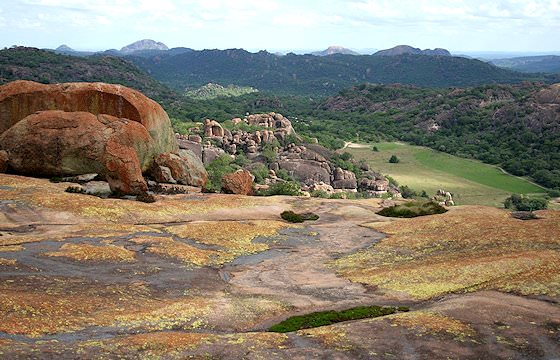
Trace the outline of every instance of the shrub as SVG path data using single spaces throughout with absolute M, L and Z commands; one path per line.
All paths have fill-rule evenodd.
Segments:
M 277 157 L 276 147 L 272 144 L 271 143 L 267 143 L 263 145 L 262 150 L 262 154 L 263 156 L 266 160 L 268 164 L 269 164 L 275 161 Z
M 283 219 L 292 223 L 301 223 L 305 221 L 314 221 L 319 219 L 319 216 L 313 213 L 305 213 L 299 214 L 292 211 L 285 211 L 281 213 L 282 220 Z
M 373 146 L 372 151 L 377 152 L 379 152 L 379 150 L 377 146 Z
M 389 160 L 389 163 L 399 163 L 400 161 L 400 160 L 396 155 L 392 155 Z
M 548 206 L 548 202 L 546 199 L 538 198 L 531 198 L 521 195 L 517 194 L 513 194 L 505 200 L 504 203 L 504 207 L 508 209 L 519 211 L 532 211 L 546 209 Z
M 264 181 L 268 176 L 269 171 L 267 167 L 263 165 L 258 165 L 251 170 L 251 172 L 255 178 L 255 182 L 261 184 L 264 182 Z
M 399 187 L 399 191 L 400 191 L 403 198 L 408 199 L 413 198 L 418 196 L 418 193 L 409 187 L 405 185 Z
M 294 180 L 287 170 L 283 169 L 280 169 L 275 172 L 277 177 L 286 181 L 292 181 Z
M 271 186 L 264 194 L 267 196 L 280 195 L 297 196 L 301 195 L 301 191 L 299 183 L 293 182 L 288 181 L 286 182 L 279 182 Z
M 388 217 L 410 218 L 414 217 L 437 214 L 442 214 L 448 211 L 442 206 L 434 202 L 430 201 L 412 201 L 401 204 L 392 206 L 381 210 L 377 214 Z
M 295 331 L 302 329 L 312 328 L 316 327 L 329 325 L 344 321 L 378 317 L 392 314 L 398 311 L 398 308 L 391 307 L 369 306 L 361 306 L 341 311 L 326 311 L 316 312 L 304 315 L 294 316 L 287 319 L 269 328 L 269 331 L 283 333 Z M 406 310 L 400 310 L 403 311 L 408 311 L 408 307 Z
M 238 168 L 232 164 L 234 160 L 229 156 L 225 154 L 222 154 L 205 167 L 208 173 L 208 181 L 204 188 L 205 192 L 220 192 L 221 190 L 222 184 L 221 180 L 224 175 L 235 172 Z
M 399 186 L 399 184 L 396 179 L 392 178 L 391 176 L 385 175 L 385 177 L 389 183 L 389 184 L 394 186 L 397 187 Z

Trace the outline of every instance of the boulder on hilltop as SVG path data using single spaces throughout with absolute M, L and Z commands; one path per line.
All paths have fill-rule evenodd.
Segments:
M 156 157 L 174 158 L 173 167 L 168 163 L 164 164 L 172 169 L 174 180 L 186 185 L 203 186 L 208 175 L 200 162 L 194 161 L 188 156 L 181 156 L 168 116 L 159 104 L 136 91 L 123 86 L 100 83 L 75 83 L 48 85 L 27 81 L 16 81 L 0 87 L 0 150 L 6 151 L 8 171 L 35 176 L 64 176 L 97 173 L 106 178 L 113 192 L 136 195 L 145 193 L 148 188 L 142 174 L 153 172 Z

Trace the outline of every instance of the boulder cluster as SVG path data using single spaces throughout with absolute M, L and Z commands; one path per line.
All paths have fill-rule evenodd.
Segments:
M 134 195 L 146 194 L 148 187 L 144 175 L 153 177 L 163 182 L 178 183 L 195 186 L 203 186 L 208 176 L 202 164 L 195 155 L 187 151 L 179 151 L 169 118 L 160 105 L 137 91 L 118 85 L 99 83 L 71 83 L 47 85 L 29 81 L 15 81 L 0 87 L 0 170 L 35 176 L 56 177 L 73 176 L 94 173 L 107 180 L 111 189 L 115 193 Z
M 266 165 L 269 169 L 269 174 L 265 181 L 265 186 L 271 185 L 277 182 L 286 181 L 276 175 L 282 171 L 301 184 L 302 190 L 310 192 L 321 191 L 330 194 L 337 192 L 355 192 L 359 190 L 364 192 L 371 196 L 381 196 L 387 193 L 396 195 L 400 192 L 394 187 L 390 186 L 389 182 L 381 175 L 365 169 L 359 180 L 354 173 L 336 166 L 332 160 L 334 153 L 317 144 L 295 144 L 301 142 L 301 138 L 297 135 L 289 119 L 278 113 L 271 113 L 247 115 L 244 119 L 236 118 L 230 120 L 234 130 L 228 130 L 215 120 L 206 119 L 200 128 L 192 128 L 189 135 L 176 135 L 180 149 L 188 149 L 199 156 L 200 160 L 207 165 L 222 154 L 234 157 L 238 154 L 243 154 L 255 165 Z M 270 151 L 275 153 L 270 157 Z M 254 129 L 248 131 L 243 128 Z

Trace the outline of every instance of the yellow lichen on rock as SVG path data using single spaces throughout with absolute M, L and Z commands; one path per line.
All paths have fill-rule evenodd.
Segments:
M 110 245 L 98 245 L 65 243 L 58 251 L 44 253 L 45 256 L 54 257 L 63 257 L 78 261 L 96 261 L 119 262 L 131 262 L 135 261 L 135 253 L 120 246 Z
M 477 206 L 456 207 L 446 214 L 382 223 L 376 223 L 369 225 L 391 235 L 372 247 L 335 261 L 333 265 L 340 274 L 354 281 L 377 286 L 382 289 L 403 293 L 417 299 L 426 299 L 448 293 L 472 291 L 480 289 L 495 289 L 531 295 L 560 296 L 560 253 L 556 250 L 560 242 L 560 212 L 554 211 L 538 212 L 542 219 L 535 221 L 524 221 L 513 219 L 507 212 L 497 209 Z
M 476 332 L 471 326 L 453 318 L 436 313 L 427 311 L 413 311 L 415 312 L 401 313 L 388 317 L 389 321 L 394 325 L 398 326 L 402 326 L 408 329 L 416 331 L 419 336 L 428 334 L 432 335 L 441 334 L 451 334 L 456 340 L 464 341 L 468 338 L 473 338 L 476 336 Z
M 176 241 L 171 237 L 163 236 L 141 236 L 130 239 L 131 242 L 138 244 L 148 245 L 146 252 L 157 255 L 176 259 L 185 263 L 197 266 L 208 266 L 214 264 L 214 260 L 218 258 L 219 252 L 215 250 L 200 249 L 194 246 L 182 242 Z
M 17 260 L 13 259 L 10 259 L 0 258 L 0 266 L 15 266 L 17 264 Z
M 1 246 L 0 244 L 0 252 L 18 252 L 23 250 L 24 249 L 22 245 L 13 245 Z

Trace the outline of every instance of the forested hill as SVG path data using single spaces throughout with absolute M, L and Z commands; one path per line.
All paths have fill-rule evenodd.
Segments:
M 560 189 L 560 84 L 546 86 L 536 83 L 528 83 L 521 85 L 488 85 L 474 88 L 454 89 L 431 89 L 401 86 L 362 85 L 347 89 L 324 101 L 313 115 L 318 119 L 329 113 L 328 120 L 315 121 L 307 128 L 310 133 L 336 134 L 345 138 L 354 138 L 358 132 L 362 140 L 371 141 L 387 137 L 430 147 L 435 149 L 464 157 L 476 158 L 488 163 L 499 165 L 515 175 L 528 175 L 544 186 Z
M 95 82 L 118 83 L 133 88 L 142 92 L 153 99 L 166 103 L 173 101 L 177 96 L 175 92 L 143 72 L 133 64 L 123 58 L 106 56 L 77 57 L 58 54 L 48 51 L 25 47 L 17 47 L 8 49 L 0 50 L 0 85 L 15 80 L 30 80 L 45 83 L 74 82 Z
M 230 84 L 253 87 L 263 91 L 269 91 L 277 93 L 307 95 L 331 95 L 346 87 L 365 82 L 387 84 L 394 83 L 409 84 L 426 87 L 472 86 L 493 83 L 517 83 L 526 80 L 538 80 L 546 82 L 560 81 L 560 75 L 544 75 L 524 74 L 505 69 L 477 60 L 446 56 L 431 56 L 407 54 L 389 57 L 368 55 L 359 56 L 338 54 L 325 57 L 289 54 L 285 56 L 279 56 L 263 51 L 256 53 L 251 53 L 241 49 L 213 50 L 193 51 L 176 55 L 169 55 L 164 52 L 151 57 L 133 56 L 126 57 L 157 79 L 178 90 L 210 83 Z

